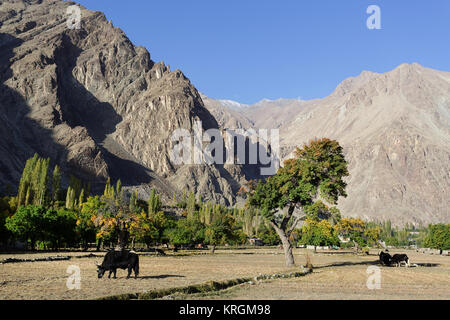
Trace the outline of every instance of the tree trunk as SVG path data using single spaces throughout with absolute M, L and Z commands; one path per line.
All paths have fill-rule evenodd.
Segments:
M 216 245 L 212 245 L 211 254 L 215 254 Z
M 135 237 L 132 237 L 131 248 L 133 251 L 135 248 Z
M 129 239 L 129 233 L 125 226 L 123 225 L 121 229 L 118 230 L 118 246 L 120 250 L 124 250 L 127 247 Z
M 292 246 L 288 238 L 284 239 L 286 240 L 282 240 L 284 250 L 285 254 L 286 264 L 287 267 L 291 267 L 295 266 L 295 263 L 293 253 Z
M 295 266 L 295 262 L 294 260 L 292 244 L 290 242 L 288 236 L 286 232 L 283 228 L 280 228 L 277 224 L 272 221 L 269 222 L 277 233 L 282 243 L 285 254 L 286 264 L 287 267 L 291 267 Z
M 275 229 L 280 238 L 281 239 L 285 255 L 286 263 L 286 267 L 291 267 L 295 266 L 295 263 L 293 254 L 292 245 L 289 240 L 287 236 L 285 231 L 278 228 Z
M 356 254 L 358 254 L 359 248 L 358 243 L 355 241 L 353 241 L 355 246 L 355 250 Z

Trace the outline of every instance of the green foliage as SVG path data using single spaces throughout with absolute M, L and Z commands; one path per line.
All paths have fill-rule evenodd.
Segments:
M 71 187 L 69 186 L 66 194 L 66 198 L 65 207 L 70 210 L 71 210 L 75 209 L 77 204 L 76 199 L 76 195 L 75 190 Z
M 9 230 L 19 239 L 26 241 L 30 241 L 33 249 L 36 242 L 41 241 L 50 243 L 55 250 L 64 244 L 72 244 L 75 239 L 76 216 L 73 212 L 65 210 L 60 210 L 56 211 L 39 206 L 30 205 L 25 207 L 20 207 L 16 213 L 11 217 L 7 218 L 6 227 Z
M 338 208 L 334 206 L 330 208 L 330 207 L 326 205 L 323 201 L 319 200 L 310 206 L 307 206 L 305 209 L 306 215 L 308 219 L 313 220 L 317 222 L 322 220 L 326 220 L 333 224 L 337 224 L 341 219 L 340 212 Z
M 60 209 L 56 211 L 54 210 L 47 210 L 44 214 L 43 219 L 44 227 L 43 241 L 48 241 L 51 245 L 53 249 L 58 249 L 65 245 L 73 245 L 76 241 L 76 233 L 75 229 L 77 220 L 76 215 L 73 211 L 71 211 L 64 209 Z
M 347 166 L 342 150 L 337 142 L 326 139 L 322 139 L 313 141 L 302 149 L 297 149 L 295 159 L 291 159 L 285 162 L 285 166 L 278 171 L 277 175 L 267 179 L 265 183 L 261 181 L 257 184 L 255 190 L 250 192 L 249 203 L 253 206 L 259 208 L 264 217 L 272 221 L 277 218 L 276 213 L 288 206 L 290 207 L 297 206 L 305 208 L 313 205 L 318 197 L 322 198 L 333 204 L 337 202 L 339 196 L 346 196 L 345 190 L 346 184 L 342 178 L 348 175 Z
M 424 246 L 430 248 L 441 250 L 450 250 L 450 224 L 437 224 L 435 225 L 430 225 L 428 234 L 424 241 Z
M 97 233 L 99 232 L 99 228 L 95 224 L 94 222 L 96 214 L 105 206 L 105 202 L 101 200 L 98 196 L 93 197 L 89 197 L 85 202 L 81 204 L 81 208 L 76 213 L 76 232 L 79 237 L 82 244 L 85 249 L 87 249 L 90 242 L 95 242 Z
M 44 159 L 35 154 L 33 158 L 27 160 L 25 167 L 23 171 L 19 186 L 18 199 L 18 204 L 19 206 L 31 204 L 36 205 L 46 205 L 49 200 L 49 192 L 48 188 L 49 176 L 49 169 L 50 159 Z
M 6 228 L 13 233 L 16 238 L 26 241 L 31 241 L 32 249 L 34 249 L 34 245 L 37 240 L 43 240 L 43 217 L 45 213 L 45 209 L 41 207 L 29 205 L 25 207 L 20 207 L 17 212 L 13 216 L 6 219 Z
M 52 181 L 52 199 L 54 202 L 58 202 L 60 200 L 61 188 L 61 174 L 59 166 L 56 165 L 53 172 Z
M 257 237 L 262 240 L 262 241 L 264 245 L 272 246 L 279 245 L 281 242 L 279 237 L 276 232 L 270 225 L 263 223 L 259 228 L 258 230 Z
M 235 226 L 235 222 L 231 215 L 225 214 L 215 216 L 212 224 L 206 227 L 205 234 L 205 244 L 216 245 L 232 244 L 239 240 L 239 234 L 238 230 Z
M 162 206 L 161 197 L 156 191 L 155 189 L 152 189 L 148 203 L 148 210 L 149 214 L 154 214 L 160 211 L 161 211 Z
M 187 215 L 188 218 L 192 218 L 196 209 L 196 200 L 195 196 L 193 192 L 190 192 L 187 201 L 186 205 Z
M 391 221 L 387 220 L 382 222 L 367 222 L 367 229 L 374 229 L 376 230 L 369 231 L 366 235 L 370 244 L 374 243 L 374 236 L 378 235 L 378 240 L 385 242 L 387 246 L 402 247 L 412 245 L 423 246 L 424 239 L 428 233 L 428 229 L 420 226 L 416 227 L 411 224 L 406 224 L 403 228 L 393 227 Z
M 284 166 L 279 170 L 275 176 L 268 178 L 265 182 L 261 181 L 252 186 L 248 193 L 248 204 L 260 210 L 262 215 L 271 223 L 285 246 L 291 246 L 289 239 L 300 217 L 295 218 L 293 214 L 296 208 L 302 210 L 306 216 L 310 215 L 320 219 L 322 214 L 329 211 L 322 202 L 325 201 L 333 205 L 337 204 L 338 198 L 347 196 L 345 191 L 346 185 L 343 179 L 349 175 L 342 147 L 335 141 L 326 138 L 311 141 L 309 145 L 305 145 L 302 149 L 298 148 L 295 153 L 296 157 L 285 162 Z M 288 266 L 294 264 L 292 251 L 286 249 L 286 262 Z
M 0 198 L 0 243 L 6 244 L 11 237 L 12 237 L 12 233 L 6 228 L 6 220 L 13 215 L 16 209 L 16 198 L 12 197 L 2 197 L 4 198 Z
M 176 226 L 168 232 L 168 236 L 171 244 L 178 246 L 180 245 L 199 244 L 203 244 L 205 240 L 205 225 L 197 219 L 181 219 L 176 222 Z

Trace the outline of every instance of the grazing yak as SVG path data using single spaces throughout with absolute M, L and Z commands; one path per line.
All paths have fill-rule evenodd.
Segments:
M 117 269 L 128 269 L 128 274 L 127 279 L 130 277 L 133 270 L 136 278 L 137 278 L 139 273 L 139 257 L 134 251 L 126 250 L 118 251 L 113 250 L 108 252 L 105 256 L 102 265 L 97 264 L 97 268 L 98 278 L 102 278 L 105 272 L 109 271 L 108 279 L 114 273 L 114 279 L 116 279 L 116 275 Z
M 405 254 L 396 254 L 392 257 L 391 262 L 397 265 L 397 267 L 400 267 L 402 263 L 405 263 L 405 267 L 410 265 L 408 256 Z
M 391 259 L 392 259 L 391 255 L 382 251 L 381 251 L 380 255 L 379 253 L 380 263 L 383 265 L 390 266 L 391 264 Z

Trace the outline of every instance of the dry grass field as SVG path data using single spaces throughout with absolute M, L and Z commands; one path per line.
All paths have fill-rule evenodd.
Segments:
M 94 299 L 112 295 L 142 292 L 156 289 L 169 288 L 197 284 L 212 280 L 217 281 L 268 274 L 296 271 L 300 268 L 288 269 L 284 267 L 284 257 L 281 251 L 276 249 L 256 249 L 254 250 L 218 250 L 215 255 L 205 254 L 195 254 L 158 256 L 146 255 L 140 257 L 140 278 L 126 280 L 126 270 L 118 270 L 118 279 L 97 279 L 95 261 L 101 262 L 101 258 L 87 258 L 73 259 L 66 261 L 0 264 L 0 299 L 43 299 L 47 300 Z M 356 299 L 450 299 L 450 257 L 428 255 L 407 251 L 412 263 L 429 265 L 410 268 L 381 267 L 382 282 L 380 290 L 369 290 L 366 285 L 367 277 L 367 267 L 374 264 L 378 257 L 374 250 L 370 256 L 356 256 L 350 253 L 340 252 L 311 254 L 314 272 L 304 277 L 290 279 L 268 280 L 241 285 L 217 292 L 189 295 L 175 295 L 169 298 L 183 299 Z M 68 277 L 67 268 L 72 265 L 80 266 L 81 273 L 81 290 L 67 290 L 66 283 Z M 51 254 L 0 255 L 0 260 L 12 257 L 23 259 L 50 256 Z M 296 264 L 301 265 L 305 263 L 305 250 L 295 250 Z M 82 255 L 77 252 L 70 255 Z

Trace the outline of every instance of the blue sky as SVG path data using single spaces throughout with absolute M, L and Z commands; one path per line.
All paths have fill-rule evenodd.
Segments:
M 450 0 L 444 0 L 291 0 L 130 0 L 126 1 L 108 0 L 79 0 L 81 4 L 91 10 L 103 11 L 114 24 L 125 32 L 134 44 L 144 46 L 149 50 L 154 61 L 163 61 L 171 66 L 171 70 L 181 69 L 199 90 L 212 98 L 237 100 L 242 103 L 252 104 L 262 99 L 295 98 L 309 99 L 326 97 L 346 78 L 360 74 L 364 70 L 387 72 L 401 64 L 417 62 L 424 66 L 450 72 Z M 370 15 L 365 12 L 369 5 L 378 5 L 381 10 L 381 30 L 369 30 L 366 26 L 366 21 Z

